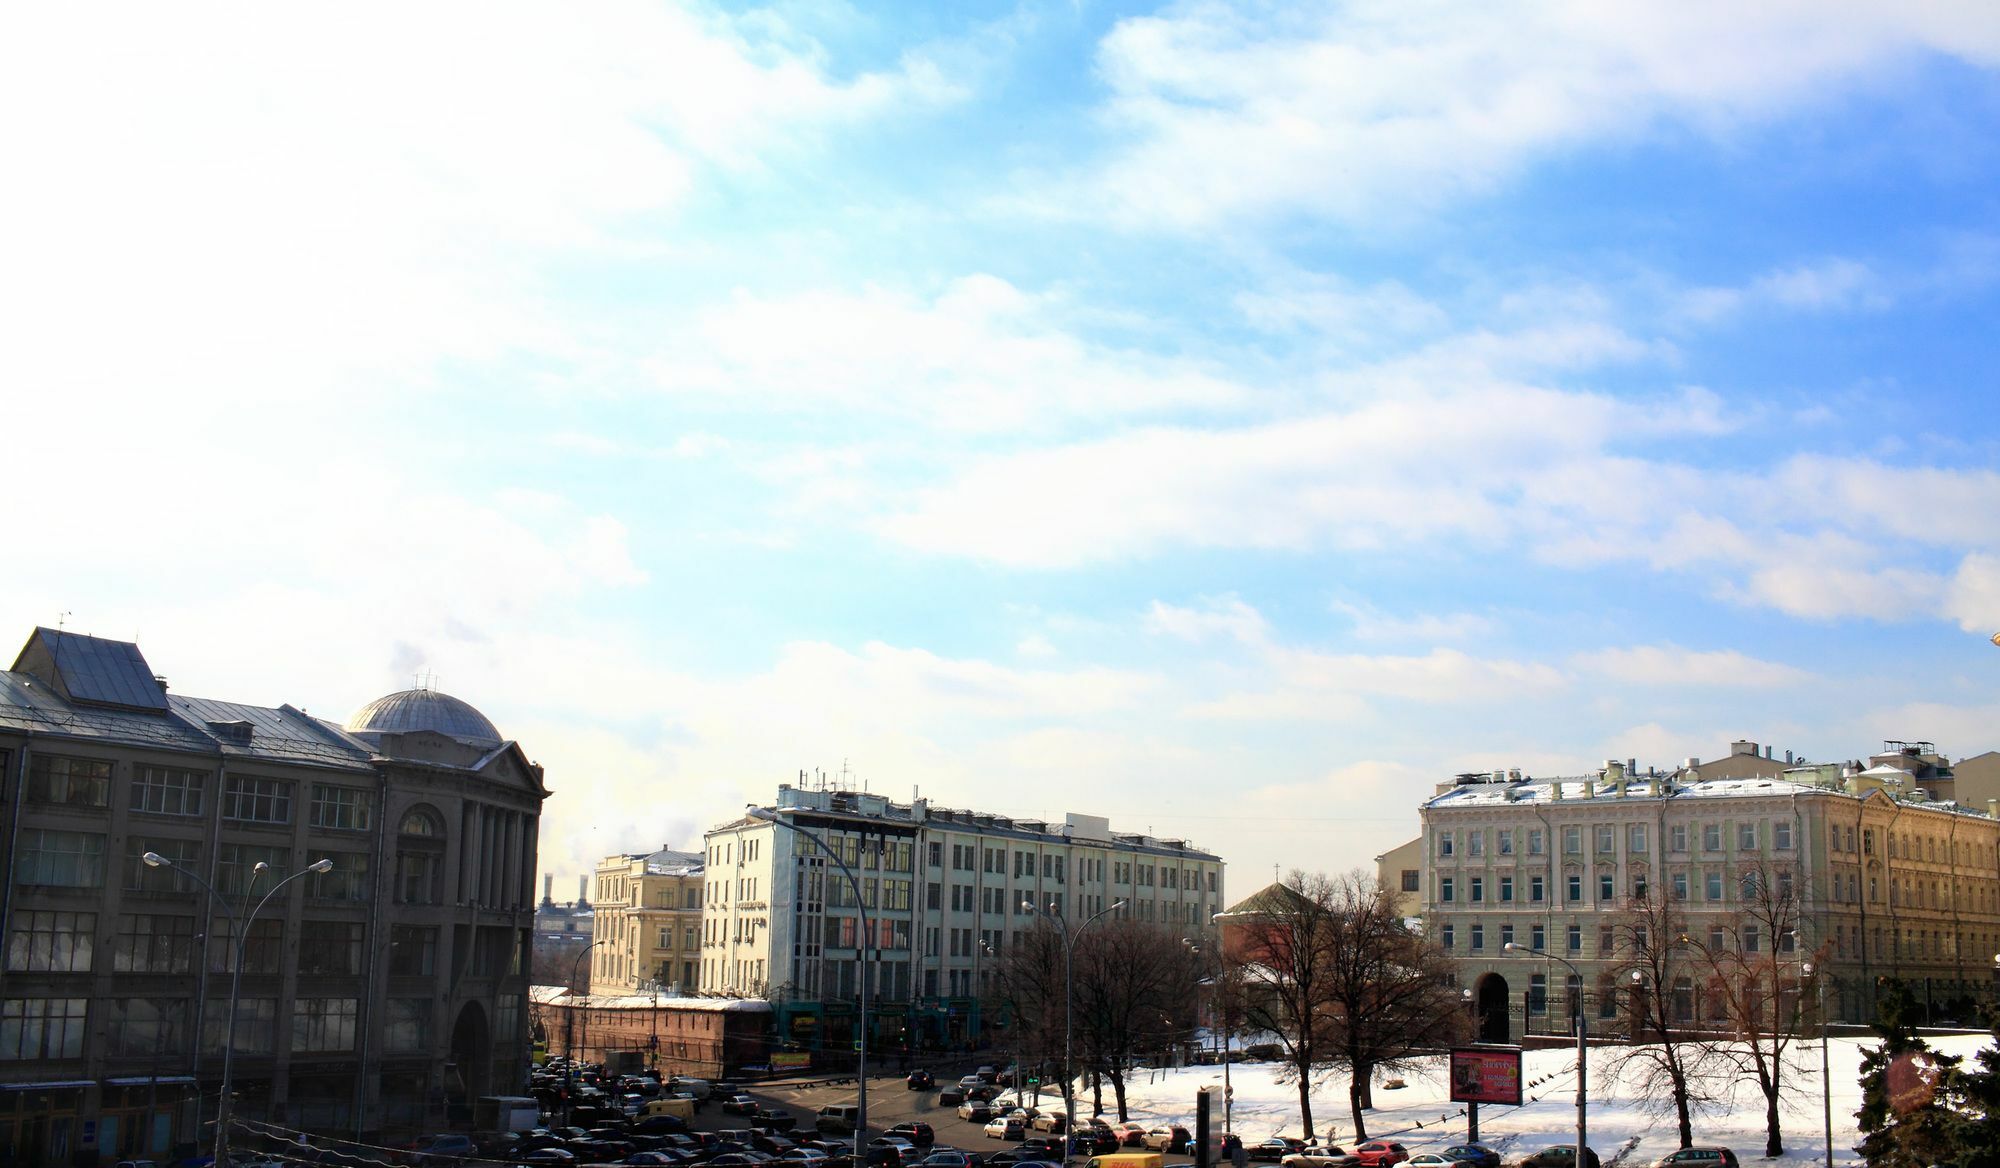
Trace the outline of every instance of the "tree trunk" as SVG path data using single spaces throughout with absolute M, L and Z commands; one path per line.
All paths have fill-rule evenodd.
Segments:
M 1103 1073 L 1094 1069 L 1091 1073 L 1091 1085 L 1093 1101 L 1093 1115 L 1101 1115 L 1103 1111 L 1102 1097 L 1103 1081 Z
M 1373 1068 L 1374 1064 L 1370 1063 L 1359 1068 L 1354 1078 L 1359 1093 L 1360 1105 L 1365 1110 L 1372 1110 L 1374 1106 L 1372 1099 L 1372 1088 Z
M 1684 1070 L 1670 1058 L 1669 1065 L 1670 1076 L 1676 1108 L 1678 1133 L 1681 1149 L 1692 1148 L 1691 1120 L 1688 1097 L 1688 1089 Z
M 1777 1084 L 1774 1079 L 1766 1088 L 1767 1107 L 1766 1112 L 1767 1134 L 1765 1153 L 1766 1158 L 1774 1158 L 1783 1155 L 1783 1148 L 1779 1116 Z
M 1354 1139 L 1357 1144 L 1368 1140 L 1362 1095 L 1362 1087 L 1366 1080 L 1362 1073 L 1358 1072 L 1350 1076 L 1349 1092 L 1351 1113 L 1355 1132 Z
M 1309 1133 L 1312 1129 L 1312 1115 L 1310 1097 L 1310 1074 L 1305 1070 L 1301 1068 L 1298 1081 L 1303 1129 Z
M 1128 1105 L 1126 1090 L 1127 1086 L 1125 1078 L 1122 1071 L 1114 1071 L 1111 1075 L 1118 1119 L 1120 1123 L 1129 1122 Z

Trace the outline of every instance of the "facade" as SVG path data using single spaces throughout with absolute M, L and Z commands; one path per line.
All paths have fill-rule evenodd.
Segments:
M 133 644 L 38 628 L 0 683 L 0 749 L 7 879 L 0 894 L 0 926 L 7 938 L 0 1024 L 0 1160 L 36 1165 L 165 1156 L 194 1140 L 214 1114 L 230 1020 L 236 929 L 195 877 L 241 913 L 271 887 L 323 858 L 333 869 L 292 880 L 242 934 L 241 990 L 234 1013 L 234 1077 L 239 1117 L 361 1138 L 440 1125 L 461 1103 L 521 1080 L 526 1064 L 524 969 L 543 772 L 470 705 L 431 690 L 404 691 L 367 704 L 342 727 L 288 705 L 270 708 L 172 694 Z
M 1488 1041 L 1500 1041 L 1569 1017 L 1568 994 L 1582 992 L 1595 1018 L 1620 1016 L 1621 923 L 1631 924 L 1635 898 L 1654 886 L 1671 896 L 1689 934 L 1714 947 L 1817 962 L 1831 978 L 1828 1003 L 1835 1019 L 1868 1019 L 1876 977 L 1903 978 L 1922 999 L 1947 1010 L 1990 993 L 1994 953 L 2000 950 L 2000 824 L 1982 810 L 1933 800 L 1907 782 L 1841 763 L 1791 768 L 1778 778 L 1701 779 L 1685 770 L 1637 775 L 1613 761 L 1591 776 L 1538 780 L 1513 774 L 1463 775 L 1423 805 L 1425 931 L 1458 962 Z M 1793 936 L 1761 937 L 1743 909 L 1762 879 L 1796 895 L 1798 924 Z M 1709 1021 L 1702 986 L 1689 984 L 1674 1008 L 1690 1024 Z M 1503 950 L 1508 943 L 1558 954 L 1581 970 L 1580 980 L 1559 962 Z
M 698 985 L 704 868 L 701 854 L 663 849 L 650 853 L 613 855 L 598 865 L 595 875 L 596 903 L 592 929 L 596 941 L 589 990 L 592 995 L 627 994 L 656 989 L 675 995 Z
M 569 1054 L 585 1062 L 602 1063 L 626 1073 L 652 1068 L 664 1075 L 720 1078 L 768 1067 L 772 1050 L 770 1004 L 759 1000 L 702 998 L 648 994 L 574 995 L 559 986 L 535 985 L 531 991 L 539 1029 L 550 1052 Z
M 773 814 L 824 839 L 855 872 L 868 913 L 868 963 L 859 962 L 863 915 L 840 869 L 803 836 L 751 815 L 707 832 L 701 991 L 770 999 L 777 1011 L 778 1040 L 808 1050 L 849 1049 L 858 1024 L 855 1017 L 861 977 L 870 977 L 871 1043 L 884 1050 L 947 1047 L 982 1041 L 998 959 L 1042 918 L 1021 907 L 1028 900 L 1075 925 L 1125 899 L 1132 917 L 1206 936 L 1223 903 L 1223 862 L 1183 841 L 1112 831 L 1105 818 L 1072 813 L 1060 824 L 943 808 L 920 799 L 898 804 L 883 796 L 844 790 L 810 790 L 781 785 Z
M 1420 916 L 1423 911 L 1423 840 L 1419 838 L 1407 842 L 1376 858 L 1376 878 L 1378 887 L 1394 895 L 1397 914 L 1406 920 Z

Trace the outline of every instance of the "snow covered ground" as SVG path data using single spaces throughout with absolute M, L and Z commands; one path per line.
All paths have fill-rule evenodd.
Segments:
M 1694 1119 L 1695 1142 L 1728 1146 L 1744 1159 L 1803 1168 L 1824 1162 L 1825 1148 L 1819 1049 L 1816 1040 L 1797 1048 L 1810 1073 L 1793 1078 L 1782 1115 L 1786 1155 L 1764 1162 L 1763 1098 L 1752 1080 L 1738 1085 L 1727 1113 Z M 1576 1053 L 1570 1049 L 1526 1051 L 1522 1072 L 1531 1084 L 1521 1108 L 1481 1105 L 1481 1142 L 1497 1149 L 1508 1163 L 1543 1146 L 1574 1142 Z M 1613 1081 L 1608 1070 L 1615 1049 L 1600 1047 L 1591 1050 L 1588 1119 L 1589 1141 L 1607 1167 L 1649 1165 L 1678 1146 L 1674 1115 L 1650 1108 L 1627 1083 Z M 1416 1152 L 1464 1141 L 1466 1127 L 1461 1105 L 1449 1102 L 1442 1056 L 1423 1068 L 1399 1073 L 1408 1086 L 1386 1090 L 1378 1077 L 1374 1110 L 1366 1116 L 1370 1137 L 1398 1139 Z M 1274 1134 L 1301 1135 L 1296 1086 L 1277 1082 L 1275 1064 L 1233 1065 L 1234 1130 L 1252 1142 Z M 1205 1086 L 1222 1087 L 1222 1067 L 1141 1072 L 1129 1092 L 1135 1122 L 1192 1122 L 1196 1091 Z M 1862 1048 L 1874 1040 L 1835 1038 L 1830 1048 L 1834 1160 L 1838 1166 L 1864 1163 L 1851 1149 L 1860 1137 L 1854 1114 L 1860 1106 L 1859 1069 Z M 1323 1136 L 1333 1124 L 1339 1144 L 1351 1144 L 1354 1134 L 1347 1105 L 1347 1079 L 1336 1075 L 1312 1092 L 1315 1122 Z M 1968 1058 L 1988 1040 L 1983 1034 L 1929 1039 L 1935 1050 Z

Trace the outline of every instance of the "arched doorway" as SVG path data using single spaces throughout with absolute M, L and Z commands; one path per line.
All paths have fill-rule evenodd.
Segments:
M 1481 976 L 1475 984 L 1475 1010 L 1476 1038 L 1479 1043 L 1503 1045 L 1509 1044 L 1511 1040 L 1507 982 L 1501 974 L 1489 972 Z
M 455 1069 L 455 1076 L 448 1069 L 446 1089 L 452 1105 L 465 1107 L 468 1117 L 473 1100 L 491 1093 L 489 1084 L 492 1056 L 490 1033 L 484 1009 L 477 1001 L 470 1001 L 463 1006 L 454 1024 L 450 1046 L 450 1067 Z

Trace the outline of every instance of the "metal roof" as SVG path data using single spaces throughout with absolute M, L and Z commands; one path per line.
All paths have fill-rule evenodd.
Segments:
M 58 676 L 73 701 L 163 711 L 168 708 L 165 688 L 156 678 L 136 644 L 37 627 L 34 637 L 45 642 L 52 656 Z
M 413 689 L 386 695 L 363 706 L 348 719 L 344 729 L 351 733 L 396 733 L 429 730 L 477 745 L 496 745 L 504 739 L 493 723 L 467 702 L 434 690 Z

